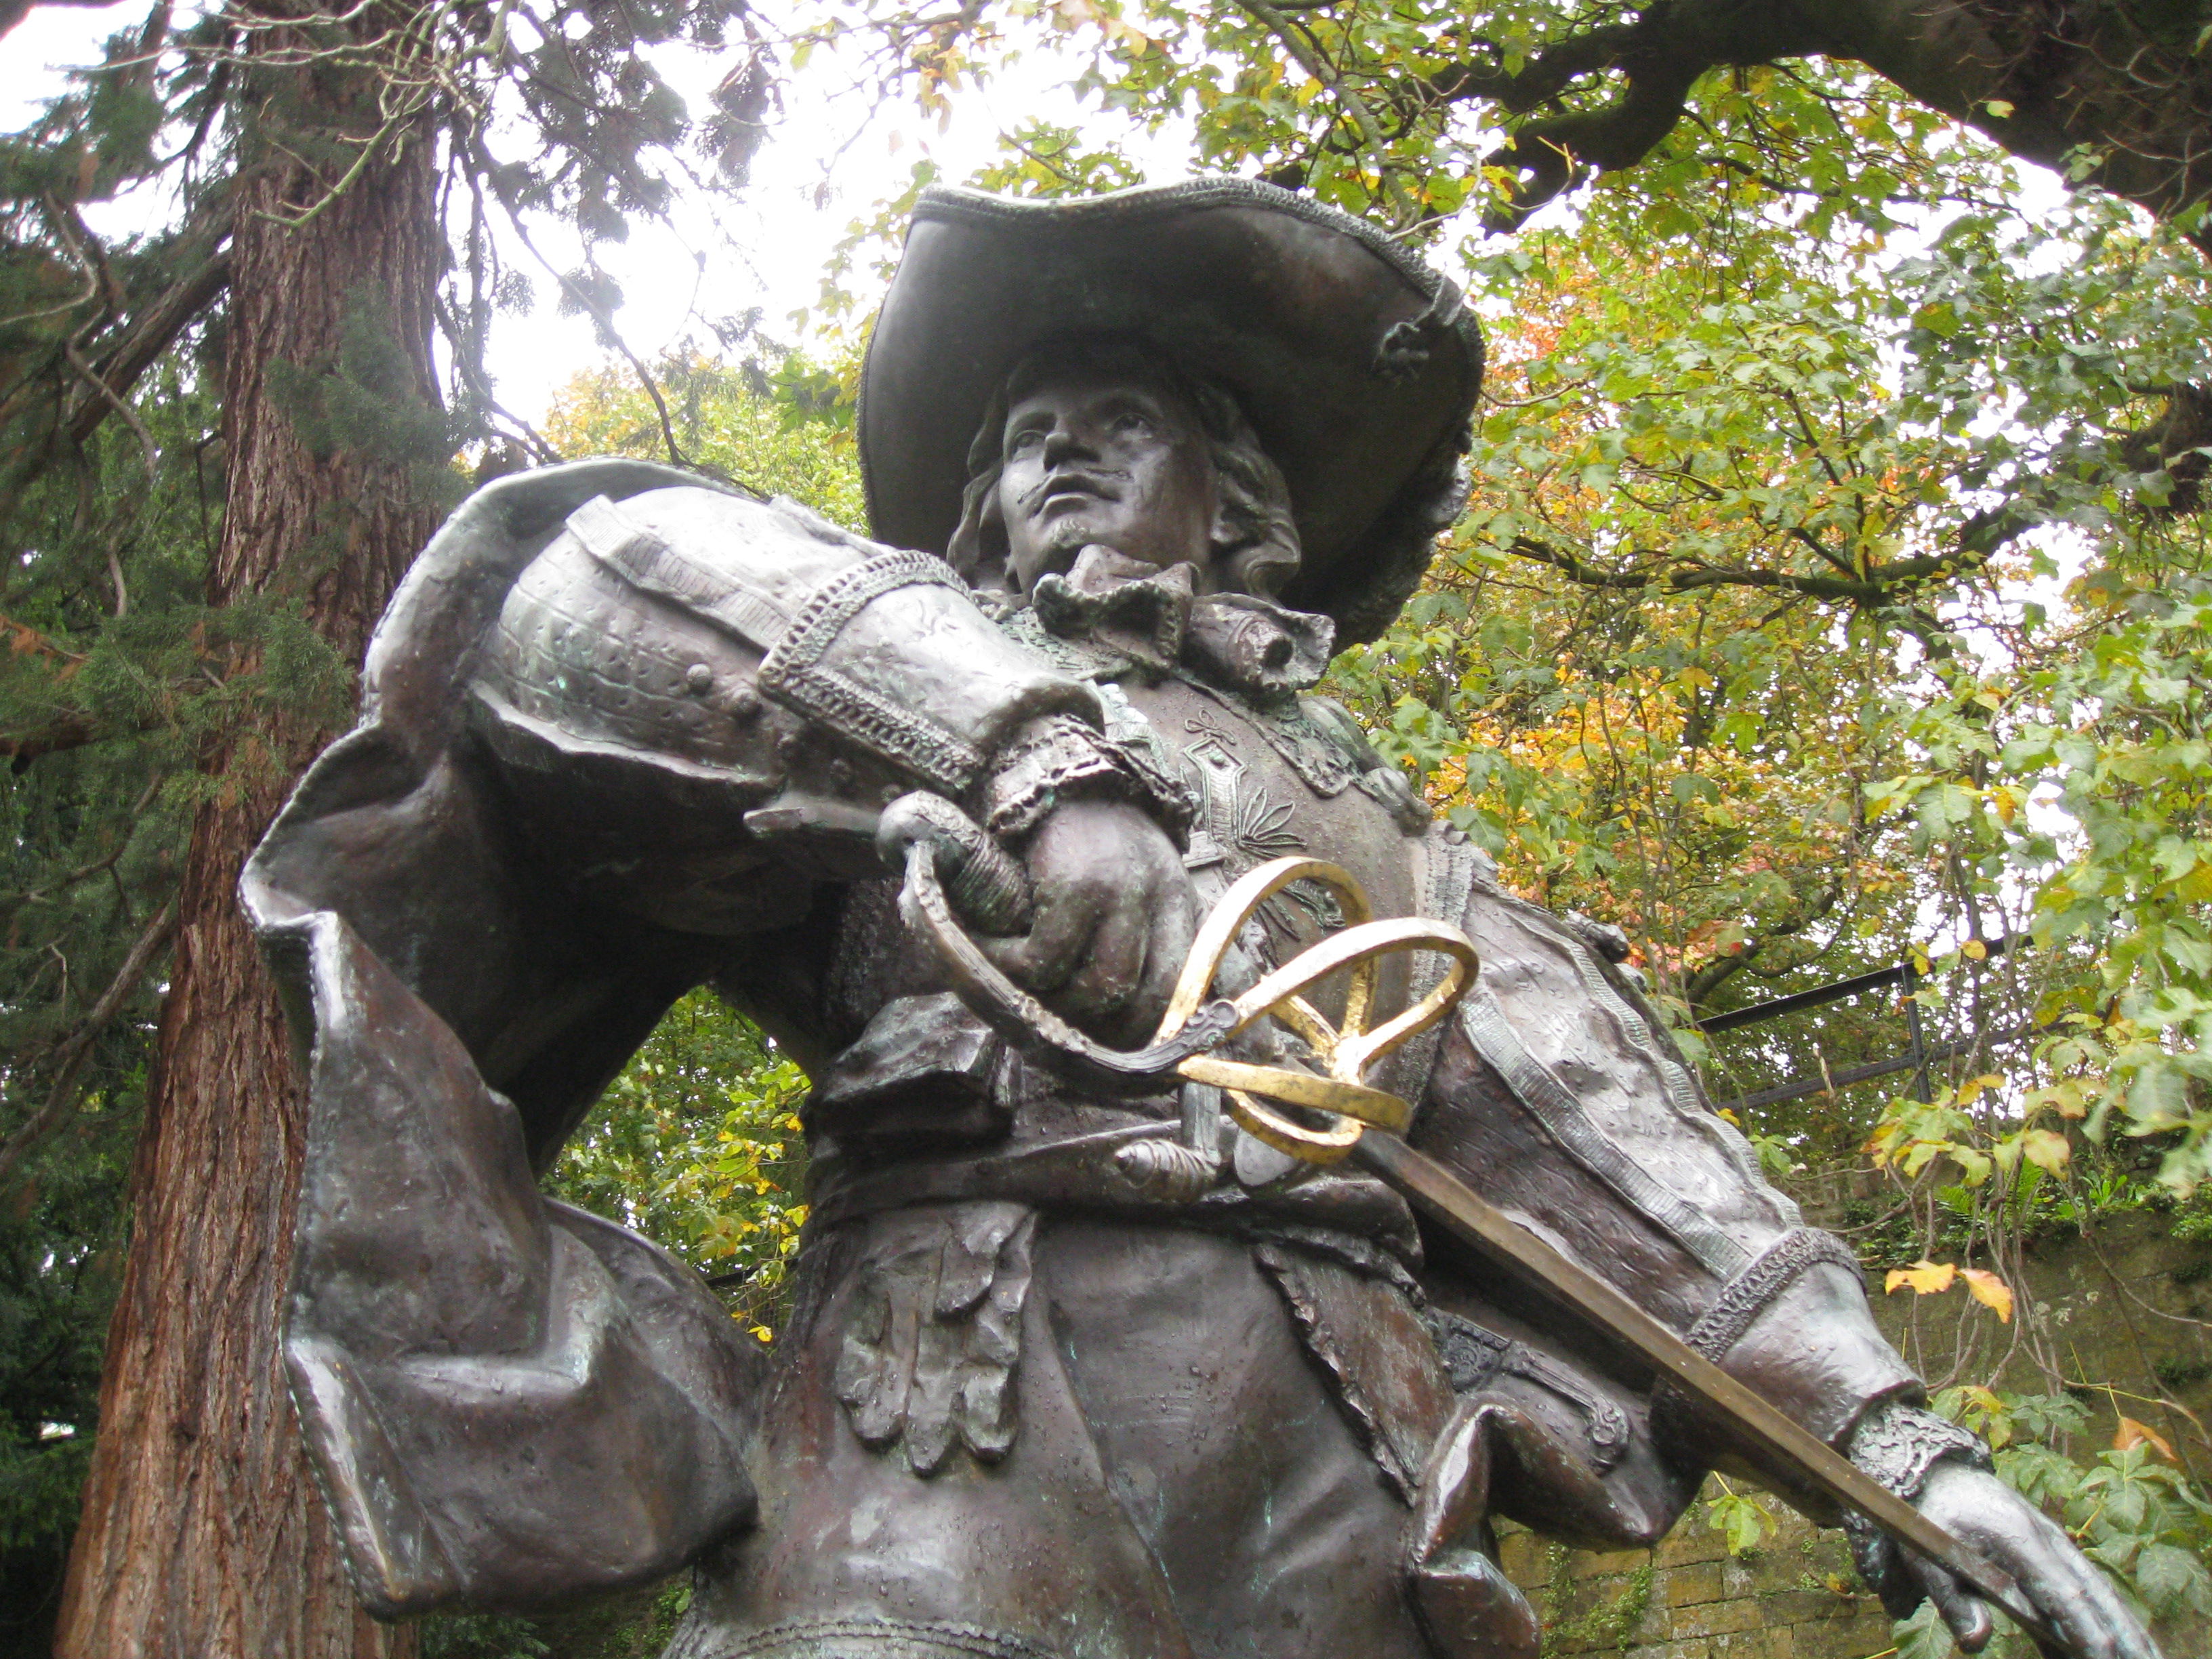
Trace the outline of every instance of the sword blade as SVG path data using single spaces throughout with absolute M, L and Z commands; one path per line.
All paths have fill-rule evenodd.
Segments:
M 1865 1517 L 1906 1548 L 1951 1572 L 2040 1642 L 2062 1651 L 2075 1650 L 2033 1608 L 2008 1574 L 1929 1519 L 1701 1354 L 1617 1288 L 1558 1251 L 1473 1191 L 1442 1164 L 1392 1136 L 1370 1130 L 1362 1135 L 1351 1154 L 1461 1241 L 1520 1282 L 1616 1337 L 1689 1397 L 1705 1407 L 1767 1456 L 1776 1468 Z

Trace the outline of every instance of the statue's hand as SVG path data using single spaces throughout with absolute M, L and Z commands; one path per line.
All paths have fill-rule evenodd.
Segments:
M 2028 1601 L 2069 1643 L 2070 1659 L 2160 1659 L 2157 1648 L 2099 1568 L 2083 1555 L 2060 1527 L 1994 1475 L 1962 1463 L 1947 1461 L 1930 1469 L 1916 1506 L 1926 1516 L 2012 1576 Z M 1992 1630 L 1988 1607 L 1943 1571 L 1913 1558 L 1910 1563 L 1964 1650 L 1976 1653 L 1986 1644 Z
M 1025 936 L 977 941 L 1000 969 L 1089 1034 L 1115 1047 L 1139 1048 L 1148 1042 L 1185 960 L 1195 928 L 1195 905 L 1181 855 L 1165 832 L 1140 807 L 1117 801 L 1076 799 L 1059 804 L 1030 834 L 1023 855 L 1034 892 L 1034 921 Z

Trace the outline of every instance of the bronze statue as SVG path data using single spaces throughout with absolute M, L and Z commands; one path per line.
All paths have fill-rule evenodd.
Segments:
M 506 1606 L 696 1568 L 674 1659 L 1403 1659 L 1535 1655 L 1536 1618 L 1491 1560 L 1490 1516 L 1613 1547 L 1662 1535 L 1715 1467 L 1743 1471 L 1826 1519 L 1831 1506 L 1612 1338 L 1494 1273 L 1361 1166 L 1301 1162 L 1212 1084 L 1060 1063 L 983 1007 L 901 898 L 900 850 L 919 845 L 982 958 L 1106 1054 L 1154 1037 L 1200 920 L 1245 873 L 1293 854 L 1342 866 L 1379 914 L 1462 927 L 1483 968 L 1451 1019 L 1405 1042 L 1368 1080 L 1414 1107 L 1405 1139 L 1999 1565 L 2077 1653 L 2155 1659 L 2148 1638 L 2060 1530 L 1994 1478 L 1979 1441 L 1923 1408 L 1920 1383 L 1873 1327 L 1853 1255 L 1763 1182 L 1744 1139 L 1709 1109 L 1623 963 L 1618 933 L 1522 903 L 1313 687 L 1337 646 L 1387 626 L 1456 512 L 1481 343 L 1453 287 L 1365 226 L 1267 186 L 1221 179 L 1051 205 L 927 191 L 869 350 L 859 425 L 875 541 L 643 462 L 592 461 L 501 480 L 463 506 L 413 570 L 371 646 L 362 725 L 321 758 L 248 867 L 243 885 L 307 1043 L 313 1106 L 287 1353 L 301 1421 L 364 1601 L 387 1616 L 465 1601 Z M 808 1067 L 811 1200 L 789 1327 L 763 1352 L 687 1270 L 623 1228 L 540 1198 L 533 1178 L 674 997 L 709 981 Z M 1217 989 L 1233 996 L 1357 920 L 1354 888 L 1309 874 L 1267 895 L 1226 943 Z M 1969 1647 L 1989 1629 L 1977 1600 L 1862 1525 L 1860 1565 L 1893 1613 L 1933 1595 Z M 1457 971 L 1443 947 L 1379 962 L 1374 1012 L 1391 1016 Z M 1237 1065 L 1298 1070 L 1296 1033 L 1263 1019 L 1216 1048 Z

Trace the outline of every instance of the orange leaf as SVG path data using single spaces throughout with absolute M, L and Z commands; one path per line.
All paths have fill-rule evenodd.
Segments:
M 1909 1286 L 1917 1294 L 1938 1293 L 1948 1290 L 1954 1284 L 1958 1270 L 1954 1264 L 1936 1264 L 1923 1259 L 1909 1267 L 1889 1270 L 1885 1283 L 1885 1293 L 1893 1293 L 1900 1287 Z
M 2147 1425 L 2123 1414 L 2118 1420 L 2118 1429 L 2113 1444 L 2115 1449 L 2123 1451 L 2147 1443 L 2170 1462 L 2178 1462 L 2173 1448 L 2166 1438 Z
M 1996 1273 L 1985 1269 L 1966 1268 L 1961 1273 L 1970 1294 L 1977 1300 L 1995 1312 L 2002 1322 L 2010 1322 L 2014 1308 L 2014 1294 L 2008 1285 Z

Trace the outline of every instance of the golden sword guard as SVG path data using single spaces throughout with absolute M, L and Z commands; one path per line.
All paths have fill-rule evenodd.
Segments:
M 1177 1063 L 1179 1076 L 1224 1089 L 1233 1121 L 1260 1140 L 1291 1156 L 1317 1164 L 1336 1163 L 1349 1154 L 1367 1126 L 1401 1133 L 1412 1116 L 1406 1100 L 1366 1085 L 1364 1073 L 1376 1061 L 1447 1016 L 1472 984 L 1480 963 L 1473 944 L 1455 927 L 1418 919 L 1374 921 L 1364 891 L 1346 870 L 1322 860 L 1285 856 L 1257 867 L 1232 884 L 1203 921 L 1155 1037 L 1155 1044 L 1170 1041 L 1198 1015 L 1225 955 L 1261 904 L 1296 881 L 1312 880 L 1332 889 L 1349 924 L 1267 975 L 1231 1003 L 1237 1015 L 1231 1036 L 1261 1018 L 1273 1017 L 1305 1042 L 1322 1070 L 1322 1075 L 1198 1054 Z M 1408 951 L 1434 952 L 1446 959 L 1443 977 L 1409 1008 L 1370 1032 L 1377 967 L 1386 956 Z M 1342 1024 L 1332 1025 L 1303 994 L 1321 981 L 1349 970 Z M 1328 1119 L 1324 1127 L 1311 1127 L 1284 1114 L 1269 1102 L 1290 1105 Z
M 1419 919 L 1375 921 L 1364 890 L 1349 872 L 1333 863 L 1302 857 L 1279 858 L 1250 872 L 1229 888 L 1201 924 L 1151 1046 L 1133 1053 L 1107 1048 L 1076 1030 L 1006 977 L 967 934 L 947 899 L 938 862 L 950 853 L 974 860 L 979 849 L 916 836 L 907 848 L 902 906 L 909 921 L 935 947 L 963 1001 L 1012 1043 L 1120 1091 L 1156 1088 L 1167 1074 L 1224 1089 L 1234 1121 L 1269 1146 L 1315 1164 L 1338 1162 L 1349 1154 L 1367 1127 L 1401 1133 L 1412 1115 L 1405 1100 L 1366 1084 L 1364 1073 L 1398 1046 L 1445 1018 L 1469 987 L 1479 965 L 1474 947 L 1457 927 Z M 1318 881 L 1334 891 L 1349 924 L 1231 999 L 1211 996 L 1222 961 L 1260 905 L 1293 882 Z M 1370 1031 L 1378 965 L 1384 957 L 1408 951 L 1437 953 L 1446 961 L 1443 978 L 1413 1006 Z M 1262 1018 L 1273 1017 L 1302 1040 L 1314 1055 L 1315 1072 L 1236 1060 L 1212 1053 Z M 1317 983 L 1341 972 L 1349 974 L 1342 1024 L 1332 1024 L 1305 997 Z M 1318 1126 L 1291 1116 L 1285 1106 L 1321 1117 Z M 945 815 L 933 809 L 932 827 L 945 830 Z

